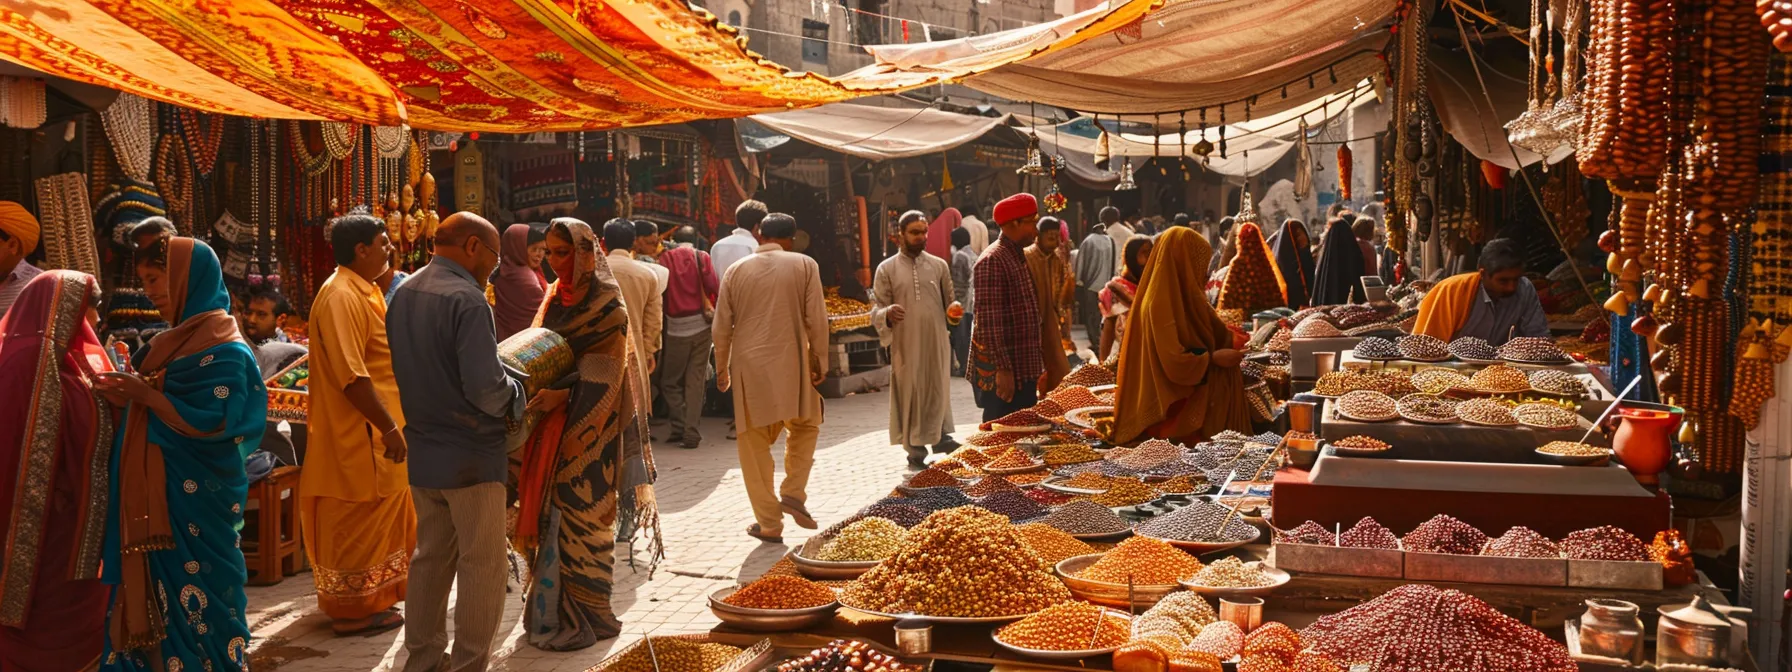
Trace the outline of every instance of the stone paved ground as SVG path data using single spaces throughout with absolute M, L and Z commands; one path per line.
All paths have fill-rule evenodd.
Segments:
M 693 451 L 663 446 L 655 453 L 661 474 L 657 488 L 668 557 L 649 582 L 645 573 L 618 566 L 615 600 L 626 634 L 583 651 L 566 653 L 543 652 L 522 641 L 520 587 L 508 598 L 494 670 L 581 672 L 648 632 L 663 634 L 705 631 L 716 623 L 705 605 L 707 593 L 758 576 L 809 534 L 787 520 L 785 545 L 763 544 L 743 534 L 751 519 L 733 442 L 725 440 L 725 422 L 707 418 L 703 427 L 704 445 Z M 390 670 L 404 662 L 401 630 L 369 638 L 337 638 L 330 632 L 328 619 L 317 609 L 310 574 L 299 574 L 275 586 L 248 589 L 255 670 L 288 672 Z M 870 393 L 829 402 L 810 485 L 808 507 L 824 528 L 885 494 L 906 472 L 902 449 L 887 444 L 888 394 Z M 968 383 L 959 378 L 952 382 L 952 396 L 961 438 L 978 418 Z M 663 440 L 666 429 L 659 426 L 654 433 Z

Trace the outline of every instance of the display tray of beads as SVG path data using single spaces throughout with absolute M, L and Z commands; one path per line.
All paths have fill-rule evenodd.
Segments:
M 1404 576 L 1405 553 L 1398 549 L 1357 548 L 1329 545 L 1290 543 L 1277 540 L 1272 546 L 1265 564 L 1287 572 L 1293 572 L 1379 578 L 1400 578 Z
M 1078 574 L 1102 558 L 1104 554 L 1098 553 L 1067 558 L 1055 566 L 1056 574 L 1069 590 L 1074 598 L 1109 607 L 1127 608 L 1130 594 L 1132 605 L 1142 610 L 1151 607 L 1168 595 L 1181 589 L 1178 584 L 1129 584 L 1082 578 Z
M 823 623 L 831 619 L 840 606 L 837 600 L 818 606 L 788 609 L 747 608 L 729 604 L 726 600 L 740 590 L 738 586 L 719 589 L 708 597 L 710 611 L 727 626 L 754 632 L 773 632 L 797 630 Z
M 1567 585 L 1567 561 L 1560 557 L 1546 558 L 1505 557 L 1486 555 L 1460 555 L 1409 551 L 1405 555 L 1405 578 L 1414 581 L 1446 581 L 1472 583 L 1544 586 L 1558 587 Z
M 789 556 L 799 572 L 808 578 L 820 580 L 849 580 L 857 578 L 877 565 L 880 561 L 876 560 L 864 561 L 825 561 L 816 559 L 820 554 L 822 547 L 830 540 L 822 537 L 812 537 L 800 547 L 790 552 Z

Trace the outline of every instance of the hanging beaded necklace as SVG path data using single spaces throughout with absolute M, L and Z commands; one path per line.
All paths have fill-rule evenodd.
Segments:
M 126 176 L 138 182 L 148 182 L 154 151 L 154 137 L 151 114 L 152 106 L 149 100 L 133 94 L 123 93 L 110 105 L 100 112 L 102 123 L 120 168 Z

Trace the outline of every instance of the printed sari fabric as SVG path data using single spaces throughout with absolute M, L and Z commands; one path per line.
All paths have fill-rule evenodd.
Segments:
M 252 353 L 236 329 L 216 254 L 205 244 L 185 237 L 168 240 L 168 282 L 179 321 L 134 355 L 133 366 L 171 401 L 176 414 L 170 418 L 133 405 L 125 408 L 111 466 L 112 483 L 103 560 L 102 580 L 114 586 L 103 670 L 157 670 L 161 672 L 231 672 L 246 669 L 249 629 L 245 620 L 245 565 L 238 541 L 248 483 L 243 460 L 256 449 L 265 430 L 267 397 Z
M 112 409 L 93 394 L 92 373 L 111 370 L 102 348 L 85 315 L 99 300 L 99 285 L 93 277 L 75 271 L 51 270 L 38 275 L 26 285 L 0 325 L 0 431 L 0 499 L 8 513 L 0 516 L 0 670 L 29 672 L 78 670 L 91 666 L 101 654 L 108 590 L 99 580 L 99 563 L 114 426 Z
M 656 512 L 651 487 L 653 468 L 647 438 L 644 387 L 628 337 L 628 320 L 622 294 L 589 226 L 575 220 L 554 221 L 549 236 L 563 236 L 573 241 L 576 273 L 560 280 L 548 291 L 538 322 L 563 337 L 576 355 L 576 372 L 570 376 L 571 394 L 565 405 L 541 423 L 526 447 L 519 491 L 520 510 L 515 546 L 531 559 L 531 582 L 526 599 L 525 624 L 529 644 L 547 650 L 578 650 L 619 634 L 622 628 L 610 603 L 619 521 L 626 540 L 636 531 L 647 534 L 650 564 L 661 556 Z

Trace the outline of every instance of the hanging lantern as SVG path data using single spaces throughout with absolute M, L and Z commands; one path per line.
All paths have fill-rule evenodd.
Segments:
M 1129 158 L 1124 160 L 1121 168 L 1119 181 L 1114 190 L 1117 191 L 1126 191 L 1135 190 L 1138 188 L 1133 178 L 1133 172 Z
M 1347 201 L 1352 198 L 1351 186 L 1353 163 L 1353 154 L 1347 143 L 1341 143 L 1337 153 L 1339 187 L 1340 199 Z
M 1030 134 L 1028 140 L 1026 159 L 1023 165 L 1015 171 L 1018 175 L 1044 175 L 1049 171 L 1044 167 L 1038 138 L 1036 134 Z

